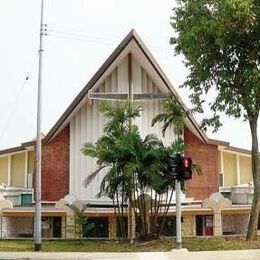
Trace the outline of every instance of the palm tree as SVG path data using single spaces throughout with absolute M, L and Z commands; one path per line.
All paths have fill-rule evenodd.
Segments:
M 85 210 L 87 209 L 88 205 L 86 204 L 82 204 L 81 206 L 74 204 L 64 204 L 73 211 L 75 220 L 75 233 L 78 235 L 80 243 L 82 243 L 83 233 L 83 228 L 87 229 L 91 229 L 92 227 L 93 226 L 87 225 L 87 218 L 85 215 Z
M 90 182 L 102 171 L 106 173 L 101 183 L 98 197 L 107 196 L 113 201 L 115 212 L 119 217 L 119 227 L 122 237 L 126 239 L 126 233 L 124 230 L 122 221 L 126 212 L 125 206 L 129 198 L 131 204 L 131 197 L 130 195 L 134 189 L 133 177 L 136 171 L 135 158 L 135 149 L 141 141 L 141 138 L 137 127 L 128 123 L 130 119 L 133 119 L 140 115 L 141 107 L 135 108 L 129 103 L 119 103 L 115 105 L 112 105 L 104 101 L 101 105 L 100 109 L 105 115 L 107 121 L 104 127 L 104 135 L 94 144 L 86 143 L 81 151 L 87 156 L 98 159 L 97 161 L 98 169 L 90 175 L 84 180 L 84 186 L 87 187 Z
M 82 150 L 85 155 L 90 157 L 97 158 L 98 169 L 84 180 L 85 188 L 92 181 L 101 170 L 105 171 L 105 175 L 101 182 L 100 189 L 98 196 L 107 196 L 113 201 L 115 212 L 119 217 L 119 228 L 123 237 L 126 237 L 123 226 L 122 220 L 126 212 L 124 206 L 128 201 L 134 206 L 135 214 L 140 216 L 141 224 L 140 236 L 147 238 L 150 234 L 158 236 L 158 230 L 154 227 L 158 226 L 158 217 L 160 213 L 163 194 L 167 194 L 167 198 L 171 198 L 174 183 L 169 177 L 171 155 L 176 153 L 176 147 L 181 150 L 181 144 L 166 148 L 160 140 L 154 135 L 148 135 L 142 140 L 137 126 L 127 123 L 132 119 L 140 115 L 140 107 L 135 108 L 129 103 L 113 105 L 107 103 L 103 103 L 100 110 L 104 112 L 107 121 L 104 128 L 104 135 L 94 144 L 90 143 L 86 143 Z M 149 219 L 149 210 L 155 220 L 151 225 Z M 147 193 L 148 189 L 152 193 L 148 200 Z M 168 212 L 168 205 L 164 212 Z

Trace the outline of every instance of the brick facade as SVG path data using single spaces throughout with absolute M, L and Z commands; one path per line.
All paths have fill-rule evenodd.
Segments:
M 186 156 L 190 156 L 192 158 L 193 162 L 200 165 L 202 169 L 202 175 L 198 176 L 195 174 L 193 174 L 192 179 L 186 182 L 186 189 L 187 197 L 192 197 L 195 199 L 203 199 L 207 198 L 214 192 L 218 192 L 219 186 L 219 180 L 218 157 L 218 149 L 217 145 L 206 144 L 202 142 L 199 138 L 192 133 L 189 129 L 185 128 L 184 134 L 184 138 L 186 149 L 186 153 L 185 151 Z
M 63 131 L 59 133 L 56 137 L 47 144 L 43 146 L 42 155 L 42 201 L 57 201 L 62 198 L 69 193 L 69 137 L 69 125 Z

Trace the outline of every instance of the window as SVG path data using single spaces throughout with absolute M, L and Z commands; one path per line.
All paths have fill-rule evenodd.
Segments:
M 223 173 L 219 173 L 219 183 L 220 187 L 223 187 L 224 185 L 224 177 Z

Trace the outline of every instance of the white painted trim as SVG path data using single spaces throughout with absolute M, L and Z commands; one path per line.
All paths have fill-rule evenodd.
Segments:
M 24 187 L 27 188 L 28 186 L 28 150 L 25 154 L 25 159 L 24 174 Z
M 236 154 L 236 171 L 237 181 L 237 185 L 241 184 L 241 179 L 240 176 L 241 178 L 240 165 L 240 159 L 239 161 L 240 157 L 239 154 Z
M 11 159 L 12 161 L 11 155 L 8 155 L 8 169 L 7 184 L 9 186 L 11 186 Z

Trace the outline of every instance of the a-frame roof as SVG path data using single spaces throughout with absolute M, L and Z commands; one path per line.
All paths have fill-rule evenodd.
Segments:
M 132 41 L 134 41 L 142 53 L 148 61 L 161 80 L 169 90 L 171 92 L 176 96 L 179 102 L 184 109 L 187 113 L 187 118 L 185 123 L 189 129 L 205 143 L 212 143 L 207 137 L 204 132 L 202 132 L 193 116 L 188 113 L 188 109 L 181 99 L 180 97 L 158 64 L 143 42 L 135 31 L 136 30 L 131 30 L 118 46 L 103 64 L 77 96 L 65 111 L 56 123 L 51 129 L 44 139 L 44 143 L 47 144 L 58 133 L 67 126 L 71 117 L 84 101 L 86 98 L 89 91 L 100 79 L 103 75 L 110 67 L 115 61 L 129 46 Z

